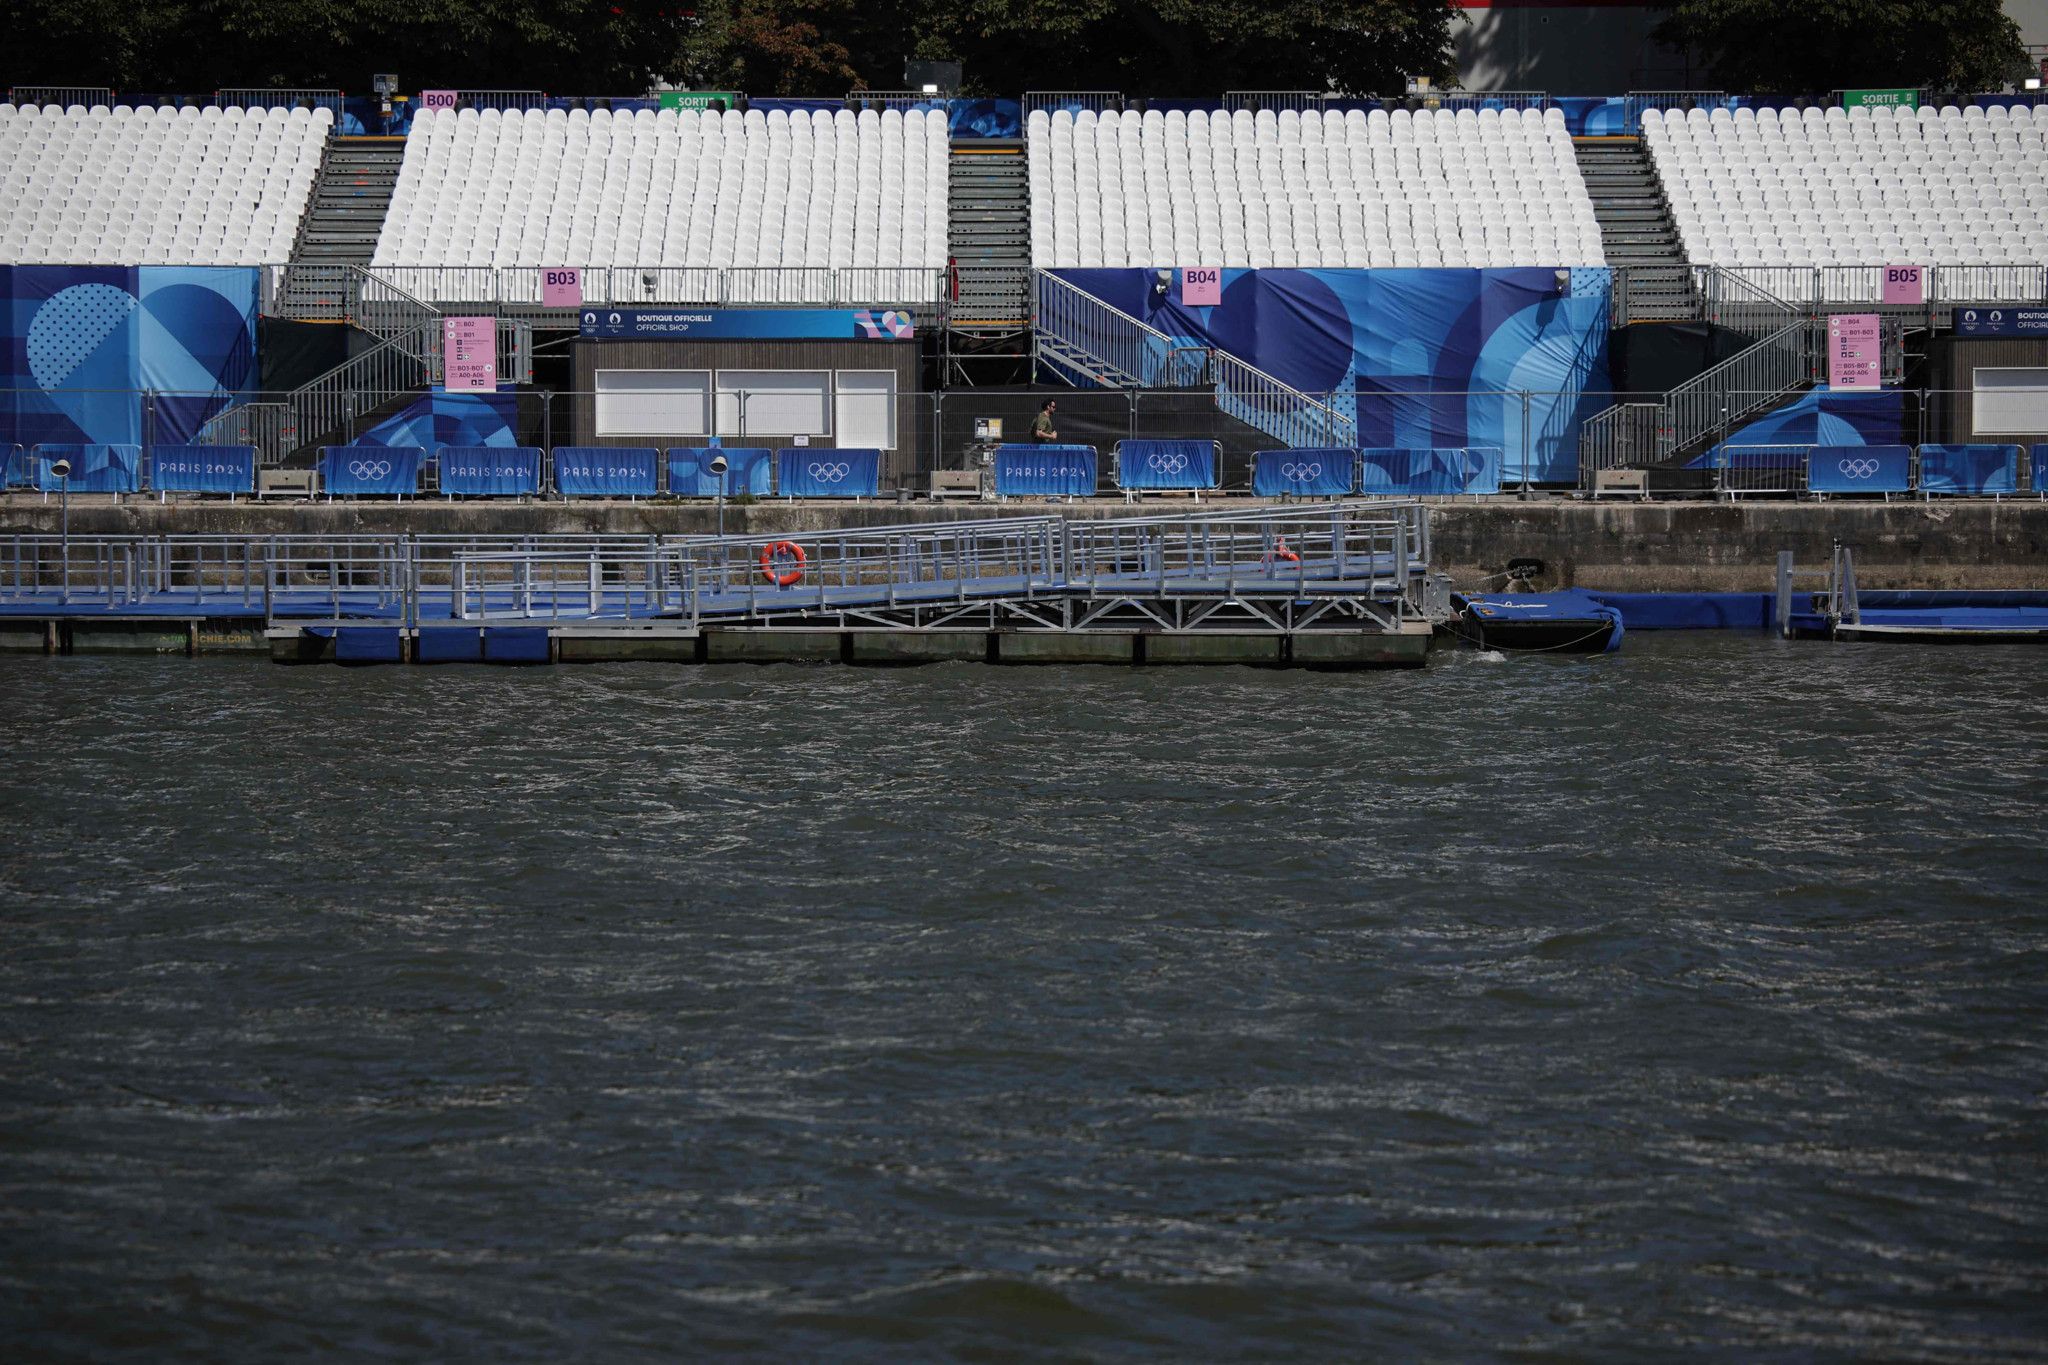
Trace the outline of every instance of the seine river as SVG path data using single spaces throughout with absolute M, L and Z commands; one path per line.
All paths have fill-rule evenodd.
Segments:
M 1441 657 L 1426 673 L 815 668 L 289 669 L 241 660 L 0 658 L 0 1334 L 8 1360 L 384 1360 L 1013 1359 L 2048 1359 L 2048 653 L 1637 634 L 1611 659 Z

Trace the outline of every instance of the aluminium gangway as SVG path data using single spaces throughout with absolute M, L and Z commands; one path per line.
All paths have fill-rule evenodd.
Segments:
M 1430 565 L 1428 509 L 1415 502 L 1359 501 L 1116 519 L 1031 515 L 862 529 L 731 536 L 425 536 L 87 537 L 15 536 L 0 543 L 0 625 L 106 629 L 116 621 L 242 623 L 261 627 L 278 657 L 308 657 L 275 642 L 331 639 L 338 632 L 384 629 L 407 641 L 435 631 L 545 631 L 550 639 L 584 641 L 549 657 L 612 657 L 590 641 L 720 638 L 720 648 L 695 657 L 749 657 L 740 645 L 769 635 L 834 637 L 843 658 L 893 635 L 892 658 L 926 657 L 909 639 L 939 640 L 930 657 L 967 657 L 983 635 L 986 658 L 1002 656 L 996 636 L 1169 638 L 1153 654 L 1173 655 L 1180 637 L 1215 637 L 1196 654 L 1215 655 L 1217 637 L 1258 637 L 1288 662 L 1296 638 L 1315 636 L 1308 652 L 1333 648 L 1337 636 L 1384 642 L 1424 638 L 1445 604 Z M 784 645 L 759 645 L 760 657 L 787 657 Z M 616 657 L 666 657 L 643 649 Z

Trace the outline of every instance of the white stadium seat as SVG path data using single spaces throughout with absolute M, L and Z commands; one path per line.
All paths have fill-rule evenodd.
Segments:
M 1984 269 L 1951 271 L 1954 298 L 2031 296 L 2048 255 L 2048 231 L 2038 207 L 2048 195 L 2048 118 L 2028 109 L 1923 108 L 1762 109 L 1747 118 L 1672 112 L 1645 118 L 1644 137 L 1660 176 L 1687 256 L 1697 266 L 1876 267 L 1899 264 Z M 1824 289 L 1830 301 L 1877 301 L 1878 270 L 1775 271 L 1770 280 L 1793 293 Z
M 836 302 L 832 270 L 866 266 L 875 272 L 850 287 L 863 296 L 922 297 L 947 261 L 948 121 L 941 111 L 609 111 L 423 111 L 414 119 L 392 204 L 371 263 L 380 275 L 424 298 L 538 302 L 542 267 L 590 267 L 584 287 L 587 302 L 692 302 L 714 297 L 721 284 L 741 303 Z
M 1563 120 L 1535 111 L 1269 111 L 1073 114 L 1033 110 L 1025 128 L 1030 167 L 1032 260 L 1041 269 L 1100 265 L 1152 268 L 1203 264 L 1343 268 L 1603 265 L 1601 235 Z
M 0 264 L 277 266 L 287 262 L 316 180 L 333 115 L 328 110 L 246 110 L 23 106 L 0 104 Z

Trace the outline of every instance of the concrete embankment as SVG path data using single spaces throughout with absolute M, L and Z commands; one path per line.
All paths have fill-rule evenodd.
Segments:
M 1778 551 L 1791 549 L 1805 567 L 1824 565 L 1837 540 L 1855 546 L 1859 581 L 1865 588 L 2048 588 L 2048 501 L 2033 499 L 1874 503 L 1748 502 L 1591 503 L 1561 498 L 1530 501 L 1505 498 L 1438 504 L 1432 522 L 1436 563 L 1461 586 L 1477 586 L 1518 558 L 1541 561 L 1540 587 L 1584 587 L 1617 591 L 1762 591 L 1772 587 Z M 464 535 L 568 533 L 707 534 L 718 526 L 716 509 L 701 503 L 575 502 L 175 504 L 81 496 L 73 500 L 70 521 L 73 534 L 191 534 L 229 536 L 398 533 Z M 1107 499 L 1054 507 L 1035 503 L 768 503 L 727 507 L 724 527 L 729 534 L 783 534 L 1054 512 L 1079 518 L 1169 514 L 1185 503 L 1157 499 L 1135 506 Z M 17 494 L 0 500 L 0 534 L 58 532 L 59 502 Z M 1221 506 L 1251 506 L 1253 499 L 1229 499 Z

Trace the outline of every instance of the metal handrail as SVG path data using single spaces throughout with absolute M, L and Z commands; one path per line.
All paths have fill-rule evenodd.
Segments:
M 1222 97 L 1221 108 L 1234 112 L 1239 109 L 1280 111 L 1289 109 L 1299 111 L 1320 107 L 1324 100 L 1323 93 L 1309 90 L 1248 90 L 1244 91 L 1226 91 Z
M 8 87 L 8 102 L 18 105 L 31 104 L 44 105 L 55 104 L 66 107 L 76 104 L 90 108 L 97 104 L 112 105 L 115 95 L 112 88 L 23 85 Z
M 1355 445 L 1356 422 L 1324 401 L 1300 391 L 1220 348 L 1188 348 L 1150 325 L 1045 270 L 1037 270 L 1034 297 L 1034 347 L 1049 344 L 1053 361 L 1085 373 L 1109 387 L 1211 388 L 1220 410 L 1292 446 Z
M 257 108 L 292 108 L 304 106 L 330 109 L 336 116 L 335 130 L 339 129 L 339 120 L 344 108 L 345 93 L 337 88 L 228 88 L 215 91 L 214 102 L 222 107 Z
M 1081 90 L 1077 91 L 1046 91 L 1026 92 L 1022 99 L 1022 112 L 1027 121 L 1032 112 L 1039 111 L 1051 112 L 1064 108 L 1075 108 L 1100 112 L 1121 106 L 1124 96 L 1120 90 Z
M 1665 395 L 1659 437 L 1660 458 L 1667 458 L 1682 451 L 1688 445 L 1776 401 L 1783 394 L 1812 381 L 1814 323 L 1800 317 L 1744 351 L 1704 371 Z
M 944 268 L 901 266 L 862 267 L 613 265 L 581 268 L 583 306 L 933 306 L 943 303 L 949 295 L 949 276 Z M 573 309 L 547 309 L 542 302 L 542 267 L 387 264 L 370 267 L 366 273 L 382 286 L 424 303 L 429 298 L 443 305 L 575 313 Z

